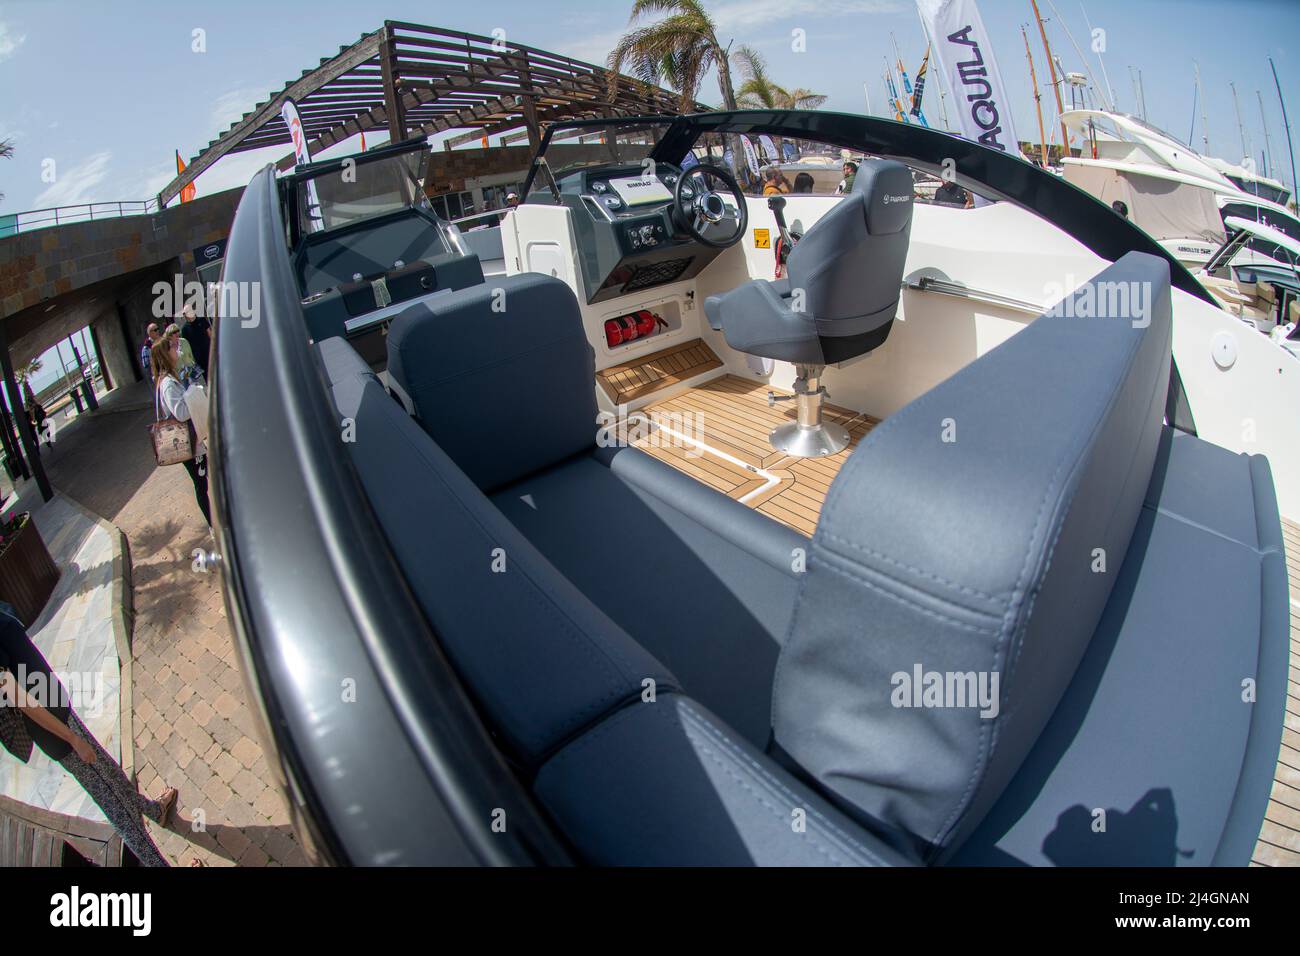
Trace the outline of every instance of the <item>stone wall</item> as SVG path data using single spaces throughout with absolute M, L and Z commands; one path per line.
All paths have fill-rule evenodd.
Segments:
M 104 219 L 51 227 L 0 239 L 0 318 L 6 318 L 58 296 L 177 257 L 188 278 L 194 277 L 193 249 L 226 236 L 242 189 L 234 189 L 168 208 L 157 214 Z

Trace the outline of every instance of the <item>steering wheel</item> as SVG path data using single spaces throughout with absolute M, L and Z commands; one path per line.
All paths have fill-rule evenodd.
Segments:
M 720 167 L 709 164 L 700 164 L 683 173 L 679 178 L 674 191 L 674 220 L 692 238 L 706 245 L 718 248 L 729 248 L 741 239 L 747 228 L 748 213 L 744 194 L 732 175 Z M 735 209 L 730 208 L 716 188 L 721 183 L 735 200 Z

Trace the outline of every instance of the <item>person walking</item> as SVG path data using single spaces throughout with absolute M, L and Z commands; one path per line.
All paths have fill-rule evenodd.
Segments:
M 150 323 L 146 329 L 146 336 L 140 351 L 140 360 L 145 375 L 152 383 L 153 377 L 150 354 L 159 337 L 159 330 L 156 323 Z
M 169 867 L 150 835 L 141 817 L 147 817 L 166 827 L 177 805 L 178 790 L 168 786 L 156 801 L 141 795 L 121 767 L 94 737 L 71 706 L 69 696 L 9 604 L 0 602 L 0 742 L 18 759 L 26 763 L 35 744 L 76 779 L 101 810 L 118 835 L 143 866 Z
M 185 399 L 185 388 L 179 380 L 176 353 L 169 341 L 164 339 L 155 345 L 151 353 L 152 368 L 155 381 L 156 415 L 159 420 L 163 417 L 162 413 L 181 422 L 189 422 L 192 416 Z M 207 450 L 200 442 L 195 449 L 194 457 L 182 463 L 193 482 L 197 503 L 205 521 L 211 528 L 211 523 L 205 455 Z
M 190 343 L 181 336 L 180 327 L 172 322 L 165 331 L 165 336 L 175 352 L 177 360 L 178 377 L 186 388 L 191 384 L 202 383 L 202 371 L 197 364 Z

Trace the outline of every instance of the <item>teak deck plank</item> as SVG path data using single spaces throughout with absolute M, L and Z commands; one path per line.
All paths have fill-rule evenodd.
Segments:
M 780 474 L 780 483 L 773 491 L 755 495 L 745 503 L 804 534 L 812 535 L 831 482 L 855 445 L 878 423 L 875 419 L 844 408 L 826 405 L 826 417 L 849 428 L 852 441 L 850 448 L 830 458 L 814 460 L 796 459 L 775 451 L 767 441 L 771 429 L 795 418 L 794 403 L 767 404 L 767 384 L 725 375 L 642 409 L 649 416 L 680 416 L 702 442 L 753 467 Z M 736 474 L 737 482 L 728 493 L 737 498 L 754 493 L 765 486 L 761 477 L 728 461 L 708 454 L 704 456 Z M 702 470 L 717 472 L 683 455 L 662 455 L 671 449 L 660 448 L 658 458 L 697 478 Z
M 1284 726 L 1271 798 L 1252 858 L 1254 862 L 1270 866 L 1300 866 L 1300 746 L 1300 702 L 1297 698 L 1297 672 L 1300 668 L 1300 588 L 1300 526 L 1283 518 L 1282 527 L 1289 583 L 1290 615 L 1290 652 L 1288 693 Z

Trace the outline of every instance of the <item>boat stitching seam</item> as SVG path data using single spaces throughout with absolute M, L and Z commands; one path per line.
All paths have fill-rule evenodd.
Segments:
M 785 786 L 764 768 L 750 758 L 720 729 L 682 699 L 678 706 L 689 719 L 682 724 L 689 738 L 691 728 L 686 726 L 694 721 L 696 733 L 706 739 L 700 742 L 706 754 L 729 776 L 754 796 L 756 800 L 785 824 L 786 818 L 783 810 L 769 802 L 743 778 L 736 772 L 736 765 L 754 775 L 780 795 L 790 800 L 792 809 L 799 808 L 808 802 Z M 804 807 L 806 813 L 820 822 L 847 844 L 840 852 L 857 850 L 870 861 L 879 865 L 885 865 L 882 860 L 843 831 L 814 808 Z M 834 848 L 824 848 L 806 829 L 803 834 L 815 849 L 832 859 L 838 858 Z M 734 762 L 729 766 L 722 755 L 707 747 L 710 742 L 717 746 L 725 747 Z M 711 733 L 714 741 L 707 740 Z

